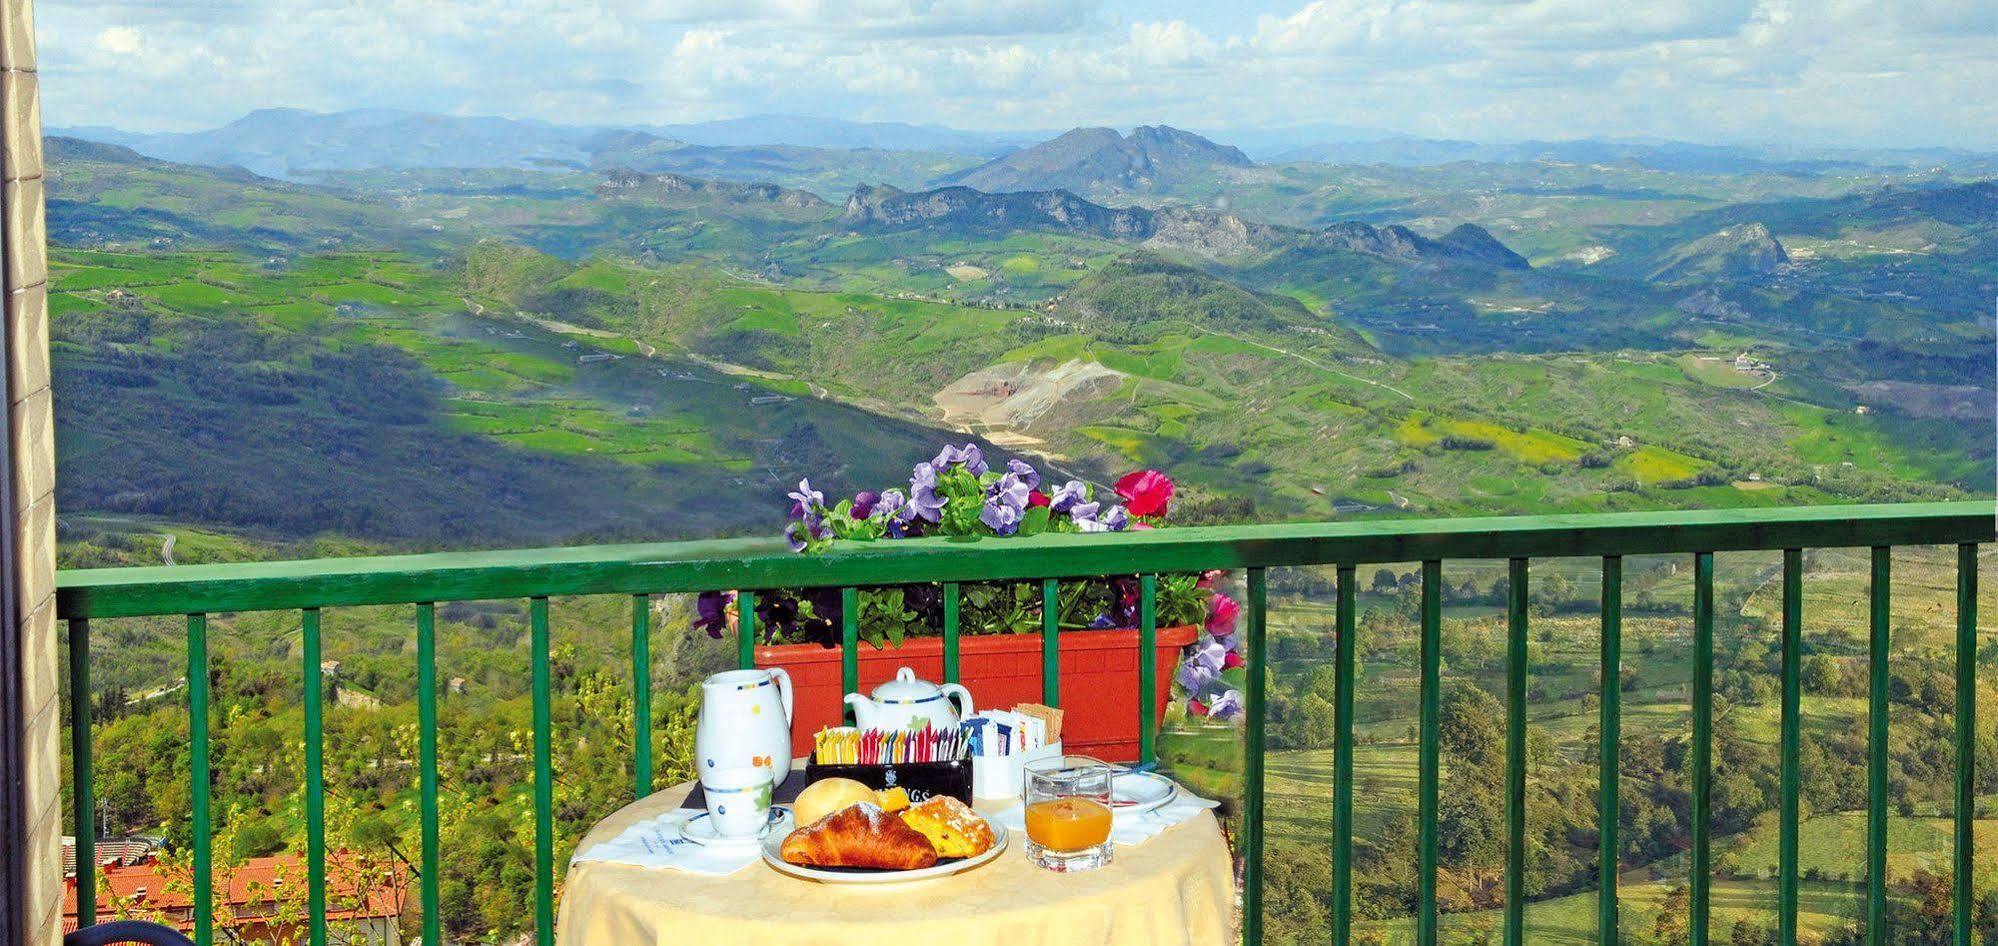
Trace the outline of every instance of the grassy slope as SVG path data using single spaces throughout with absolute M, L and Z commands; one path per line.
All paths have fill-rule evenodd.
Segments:
M 423 544 L 522 544 L 596 536 L 692 536 L 768 525 L 761 505 L 713 502 L 717 482 L 780 493 L 776 485 L 811 473 L 848 488 L 892 475 L 937 439 L 935 432 L 810 399 L 756 405 L 757 396 L 803 393 L 783 383 L 722 375 L 693 362 L 640 360 L 632 343 L 586 337 L 569 340 L 534 327 L 466 317 L 459 276 L 414 259 L 379 252 L 318 255 L 272 264 L 224 253 L 111 253 L 59 252 L 52 300 L 66 508 L 162 515 L 308 536 L 325 530 Z M 579 364 L 587 353 L 624 355 L 618 360 Z

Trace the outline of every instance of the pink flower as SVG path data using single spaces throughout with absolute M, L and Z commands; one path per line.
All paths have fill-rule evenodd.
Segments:
M 1051 497 L 1047 494 L 1037 489 L 1029 492 L 1027 504 L 1029 508 L 1051 506 Z
M 1223 670 L 1244 666 L 1245 662 L 1242 657 L 1232 651 L 1224 654 L 1223 665 Z
M 1126 502 L 1126 509 L 1131 515 L 1141 517 L 1155 517 L 1165 515 L 1174 492 L 1174 483 L 1164 474 L 1155 470 L 1142 470 L 1124 476 L 1115 484 L 1115 490 Z
M 1210 633 L 1220 637 L 1233 632 L 1239 618 L 1240 610 L 1239 603 L 1227 595 L 1217 592 L 1211 597 L 1209 613 L 1206 625 Z
M 1203 703 L 1196 699 L 1189 699 L 1189 709 L 1192 714 L 1196 716 L 1204 716 L 1208 715 L 1208 707 Z

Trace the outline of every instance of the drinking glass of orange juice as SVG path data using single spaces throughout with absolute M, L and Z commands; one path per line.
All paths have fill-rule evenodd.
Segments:
M 1099 760 L 1080 756 L 1058 756 L 1026 763 L 1023 789 L 1027 838 L 1025 847 L 1028 858 L 1042 868 L 1060 872 L 1082 871 L 1108 865 L 1112 858 L 1111 830 L 1113 814 L 1109 806 L 1113 768 Z

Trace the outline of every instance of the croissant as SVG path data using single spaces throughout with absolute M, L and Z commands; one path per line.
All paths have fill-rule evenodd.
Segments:
M 899 870 L 926 868 L 937 864 L 937 852 L 925 836 L 876 804 L 860 803 L 840 809 L 812 824 L 795 830 L 781 842 L 780 855 L 786 863 L 816 867 L 857 867 Z

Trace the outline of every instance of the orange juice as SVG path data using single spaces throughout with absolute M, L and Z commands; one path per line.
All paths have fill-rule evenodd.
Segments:
M 1102 845 L 1108 840 L 1111 831 L 1113 814 L 1109 807 L 1091 799 L 1075 797 L 1064 797 L 1032 803 L 1025 813 L 1027 835 L 1034 843 L 1053 851 L 1078 851 Z

